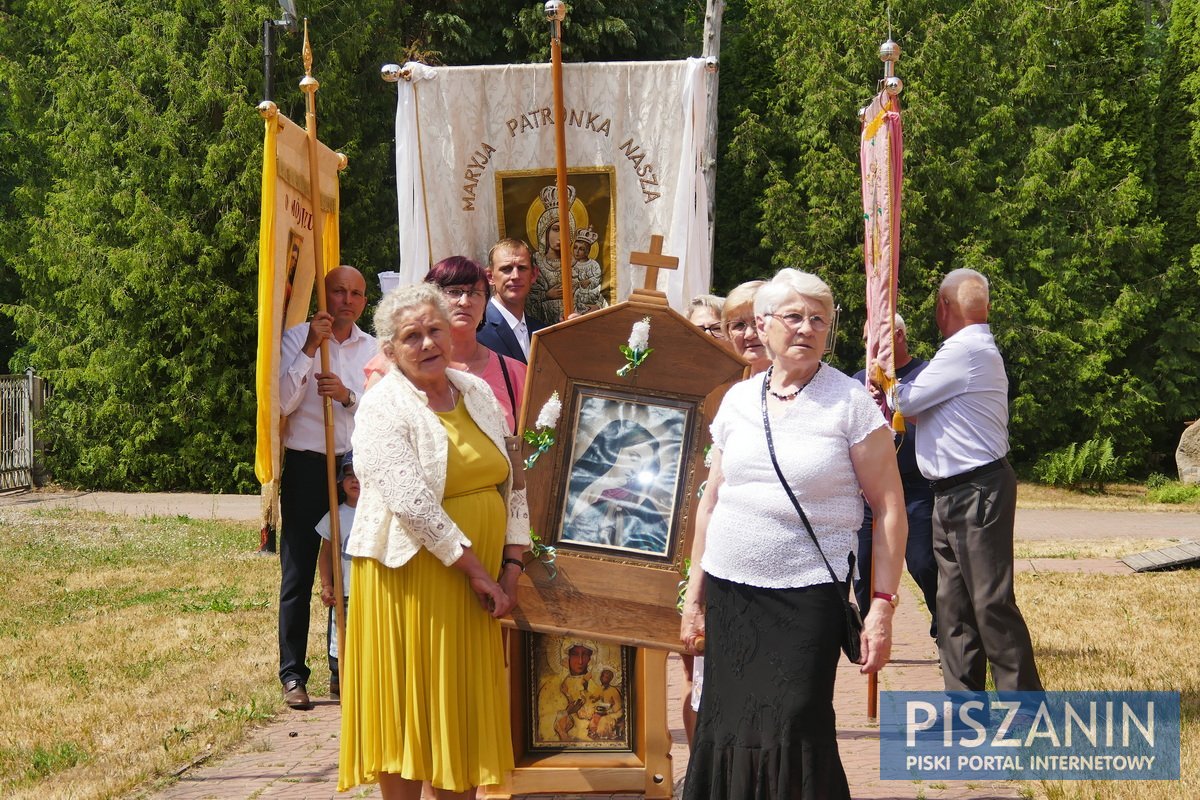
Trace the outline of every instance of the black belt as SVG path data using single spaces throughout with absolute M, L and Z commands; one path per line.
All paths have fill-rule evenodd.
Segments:
M 1002 457 L 993 461 L 967 471 L 958 475 L 943 479 L 930 481 L 930 485 L 935 493 L 941 493 L 982 476 L 1007 468 L 1008 464 L 1006 457 Z
M 297 450 L 286 448 L 286 456 L 293 458 L 311 461 L 319 461 L 323 463 L 326 461 L 326 454 L 321 452 L 306 450 Z M 335 460 L 339 461 L 344 454 L 339 454 L 335 456 Z

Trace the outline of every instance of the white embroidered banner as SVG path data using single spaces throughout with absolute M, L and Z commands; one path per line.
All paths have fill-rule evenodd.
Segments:
M 560 248 L 570 246 L 575 254 L 572 276 L 577 310 L 589 310 L 623 300 L 644 281 L 644 267 L 630 267 L 630 253 L 647 251 L 653 233 L 665 236 L 664 253 L 680 258 L 680 270 L 659 272 L 658 287 L 680 311 L 690 297 L 710 291 L 711 275 L 705 188 L 702 172 L 708 76 L 702 59 L 666 62 L 564 64 L 564 96 L 571 229 L 564 238 L 553 224 L 559 202 L 555 185 L 555 126 L 550 66 L 524 65 L 433 68 L 413 63 L 405 65 L 410 80 L 400 80 L 396 128 L 401 283 L 420 281 L 432 262 L 451 255 L 464 254 L 484 264 L 489 246 L 505 235 L 529 242 L 542 275 L 530 295 L 528 313 L 546 322 L 555 322 L 563 313 L 554 288 L 560 286 Z

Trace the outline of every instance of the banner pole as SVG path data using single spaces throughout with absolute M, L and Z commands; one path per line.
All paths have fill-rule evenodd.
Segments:
M 895 74 L 895 65 L 900 57 L 900 47 L 891 39 L 889 22 L 889 39 L 879 47 L 879 56 L 884 65 L 884 77 L 879 83 L 876 96 L 860 113 L 863 126 L 860 159 L 863 171 L 864 214 L 867 224 L 864 244 L 867 278 L 866 304 L 868 309 L 867 351 L 867 371 L 886 390 L 895 385 L 895 318 L 898 292 L 900 195 L 902 176 L 898 94 L 903 90 L 903 83 Z M 877 229 L 873 240 L 870 222 L 871 215 L 880 212 L 867 207 L 867 169 L 866 142 L 881 128 L 886 132 L 888 147 L 885 155 L 887 229 Z M 877 673 L 868 675 L 867 698 L 867 715 L 870 722 L 878 718 L 879 687 Z M 873 302 L 878 303 L 878 293 L 872 291 L 872 272 L 885 268 L 888 282 L 882 308 L 875 308 Z M 889 340 L 886 369 L 877 363 L 879 324 L 871 324 L 879 316 Z M 899 409 L 893 409 L 893 415 L 890 421 L 893 431 L 904 433 L 904 418 Z M 876 519 L 873 523 L 872 542 L 879 533 Z M 868 578 L 873 589 L 874 558 Z M 871 109 L 878 108 L 877 116 L 871 116 Z M 882 253 L 887 254 L 887 263 L 883 264 Z
M 323 241 L 324 216 L 321 201 L 315 94 L 319 87 L 318 81 L 312 77 L 312 51 L 308 34 L 308 21 L 306 17 L 304 24 L 303 57 L 306 75 L 299 84 L 305 96 L 306 111 L 305 115 L 309 166 L 309 199 L 313 213 L 313 234 L 318 312 L 327 311 Z M 345 641 L 343 582 L 341 571 L 341 543 L 336 474 L 336 457 L 332 397 L 325 396 L 322 403 L 325 435 L 326 471 L 330 515 L 330 537 L 335 603 L 335 619 L 340 653 Z M 320 366 L 322 374 L 330 371 L 330 362 L 327 339 L 320 344 Z
M 556 169 L 556 184 L 558 200 L 558 216 L 563 318 L 569 317 L 574 311 L 572 279 L 572 268 L 574 258 L 567 171 L 565 130 L 566 120 L 563 92 L 561 41 L 561 24 L 567 13 L 566 5 L 560 0 L 548 0 L 544 8 L 546 17 L 550 24 L 552 74 L 555 129 Z M 551 324 L 558 320 L 544 320 Z
M 705 162 L 703 166 L 703 173 L 707 191 L 706 225 L 709 244 L 710 262 L 709 266 L 711 275 L 711 255 L 713 251 L 715 236 L 715 218 L 716 176 L 715 171 L 718 153 L 717 139 L 718 116 L 719 66 L 722 22 L 727 0 L 707 0 L 704 24 L 702 56 L 706 59 L 706 68 L 711 75 L 708 85 L 707 112 L 707 129 L 705 133 Z

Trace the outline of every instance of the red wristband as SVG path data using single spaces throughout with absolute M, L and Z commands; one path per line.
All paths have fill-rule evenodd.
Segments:
M 891 594 L 879 591 L 875 591 L 872 596 L 873 598 L 882 599 L 888 601 L 894 609 L 899 605 L 900 596 L 897 594 Z

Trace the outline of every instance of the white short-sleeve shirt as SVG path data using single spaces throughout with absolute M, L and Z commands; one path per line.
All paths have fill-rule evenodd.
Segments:
M 714 445 L 721 453 L 724 482 L 708 526 L 702 565 L 707 575 L 764 588 L 794 588 L 830 582 L 830 575 L 774 470 L 767 447 L 761 409 L 762 375 L 742 382 L 729 389 L 711 426 Z M 847 576 L 849 554 L 856 545 L 856 535 L 864 514 L 860 488 L 850 457 L 850 449 L 886 423 L 876 405 L 861 384 L 824 363 L 796 400 L 771 413 L 771 428 L 779 465 L 812 525 L 826 557 L 841 581 Z

